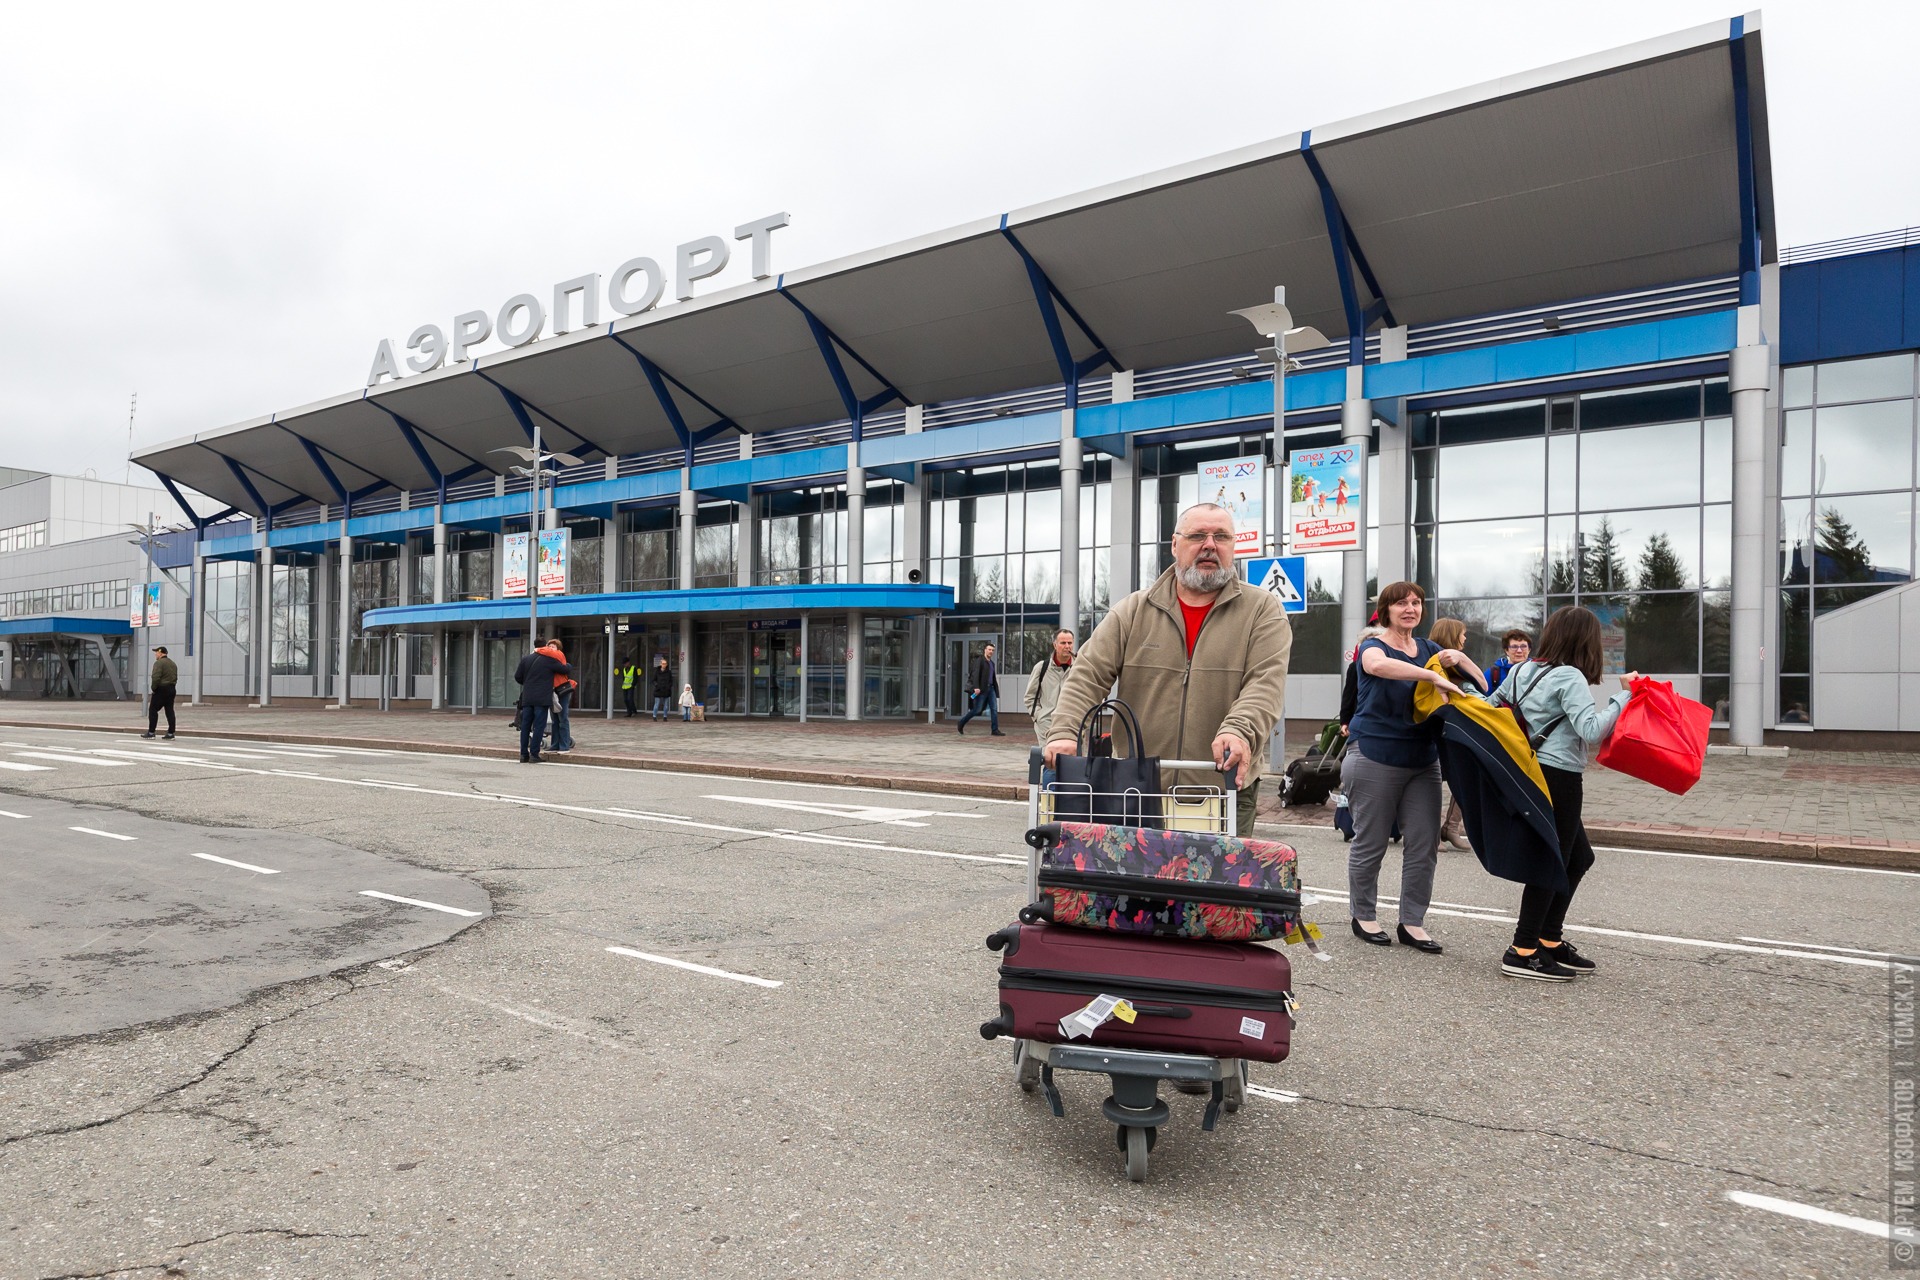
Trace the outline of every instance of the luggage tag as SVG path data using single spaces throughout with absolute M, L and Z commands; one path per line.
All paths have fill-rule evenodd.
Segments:
M 1100 1026 L 1115 1017 L 1131 1025 L 1138 1013 L 1131 1004 L 1123 998 L 1101 994 L 1086 1006 L 1058 1021 L 1061 1034 L 1069 1039 L 1088 1037 Z

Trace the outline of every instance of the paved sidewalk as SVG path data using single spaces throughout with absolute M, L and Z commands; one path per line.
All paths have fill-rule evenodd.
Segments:
M 1920 868 L 1920 755 L 1897 752 L 1795 750 L 1789 758 L 1711 755 L 1701 784 L 1680 797 L 1597 767 L 1588 773 L 1587 821 L 1595 843 Z M 1004 797 L 1022 796 L 1031 734 L 1023 725 L 996 739 L 974 724 L 963 738 L 946 723 L 735 720 L 688 724 L 576 714 L 574 762 Z M 223 705 L 180 708 L 182 733 L 442 751 L 510 757 L 518 752 L 506 712 L 468 713 Z M 131 703 L 0 701 L 0 726 L 95 727 L 138 731 L 145 718 Z M 1262 789 L 1262 822 L 1329 825 L 1332 811 L 1321 806 L 1281 811 L 1271 785 Z M 1294 752 L 1305 749 L 1301 726 L 1295 726 Z

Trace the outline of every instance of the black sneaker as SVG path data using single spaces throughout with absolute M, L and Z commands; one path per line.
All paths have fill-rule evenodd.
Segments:
M 1574 971 L 1556 962 L 1547 949 L 1538 949 L 1530 955 L 1521 956 L 1511 946 L 1502 957 L 1501 972 L 1506 975 L 1537 980 L 1559 982 L 1572 982 L 1575 976 Z
M 1591 974 L 1598 968 L 1593 961 L 1583 955 L 1570 943 L 1563 941 L 1556 946 L 1543 946 L 1541 950 L 1563 967 L 1573 970 L 1577 974 Z
M 176 736 L 172 731 L 162 735 L 162 740 L 174 741 Z
M 156 733 L 150 730 L 142 733 L 139 736 L 144 739 L 152 739 L 156 737 Z

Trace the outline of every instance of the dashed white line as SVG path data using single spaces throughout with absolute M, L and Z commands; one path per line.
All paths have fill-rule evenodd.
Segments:
M 372 778 L 363 778 L 359 781 L 375 785 L 409 789 L 417 788 L 419 784 L 401 781 Z
M 16 750 L 14 754 L 31 759 L 48 760 L 63 763 L 89 765 L 97 767 L 128 767 L 131 762 L 122 760 L 112 760 L 83 755 L 27 750 Z
M 459 908 L 427 901 L 409 898 L 378 891 L 360 891 L 360 895 L 467 917 L 475 918 L 483 916 L 483 912 Z
M 1835 946 L 1830 945 L 1763 938 L 1741 936 L 1740 941 L 1803 949 L 1887 959 L 1898 959 L 1905 958 L 1896 953 Z
M 281 874 L 278 870 L 225 858 L 202 852 L 196 852 L 192 856 L 212 862 L 266 875 Z
M 10 811 L 0 810 L 0 817 L 19 819 L 28 819 L 30 815 Z
M 53 771 L 51 766 L 45 765 L 30 764 L 22 762 L 0 760 L 0 769 L 24 772 L 39 771 Z
M 1248 1084 L 1245 1088 L 1248 1094 L 1274 1101 L 1286 1103 L 1295 1103 L 1300 1101 L 1300 1095 L 1295 1092 Z
M 71 826 L 67 829 L 77 832 L 94 835 L 118 841 L 124 841 L 128 842 L 135 841 L 137 837 L 81 826 Z
M 1841 1213 L 1774 1197 L 1735 1190 L 1724 1193 L 1727 1200 L 1745 1207 L 1754 1208 L 1813 1223 L 1840 1228 L 1883 1239 L 1893 1239 L 1894 1232 L 1888 1223 Z M 1899 1236 L 1904 1241 L 1914 1239 L 1916 1233 L 1904 1229 Z
M 610 946 L 605 949 L 610 953 L 766 988 L 777 988 L 783 985 L 782 981 L 741 974 L 677 959 L 617 946 Z
M 1866 874 L 1913 878 L 1920 878 L 1920 872 L 1887 868 L 1854 866 L 1829 863 L 1811 863 L 1750 856 L 1723 855 L 1617 846 L 1595 845 L 1595 851 L 1639 854 L 1648 856 L 1739 863 L 1751 866 L 1773 866 L 1785 868 Z

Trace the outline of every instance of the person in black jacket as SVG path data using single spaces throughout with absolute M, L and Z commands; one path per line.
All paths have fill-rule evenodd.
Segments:
M 1368 639 L 1386 634 L 1380 626 L 1367 626 L 1360 634 L 1354 650 L 1349 656 L 1349 664 L 1345 672 L 1338 719 L 1342 736 L 1347 736 L 1349 725 L 1355 713 L 1357 703 L 1359 666 L 1358 659 L 1358 645 Z
M 670 718 L 673 680 L 666 657 L 658 656 L 650 676 L 650 689 L 652 718 L 656 721 L 664 721 Z
M 521 687 L 519 699 L 520 717 L 520 759 L 521 763 L 542 762 L 540 751 L 554 697 L 556 676 L 572 676 L 572 665 L 536 649 L 523 657 L 515 669 L 514 678 Z
M 966 723 L 984 710 L 989 714 L 991 736 L 1005 736 L 998 726 L 997 695 L 997 669 L 994 661 L 995 647 L 989 643 L 971 666 L 967 682 L 970 693 L 970 708 L 958 723 L 957 731 L 963 735 Z

